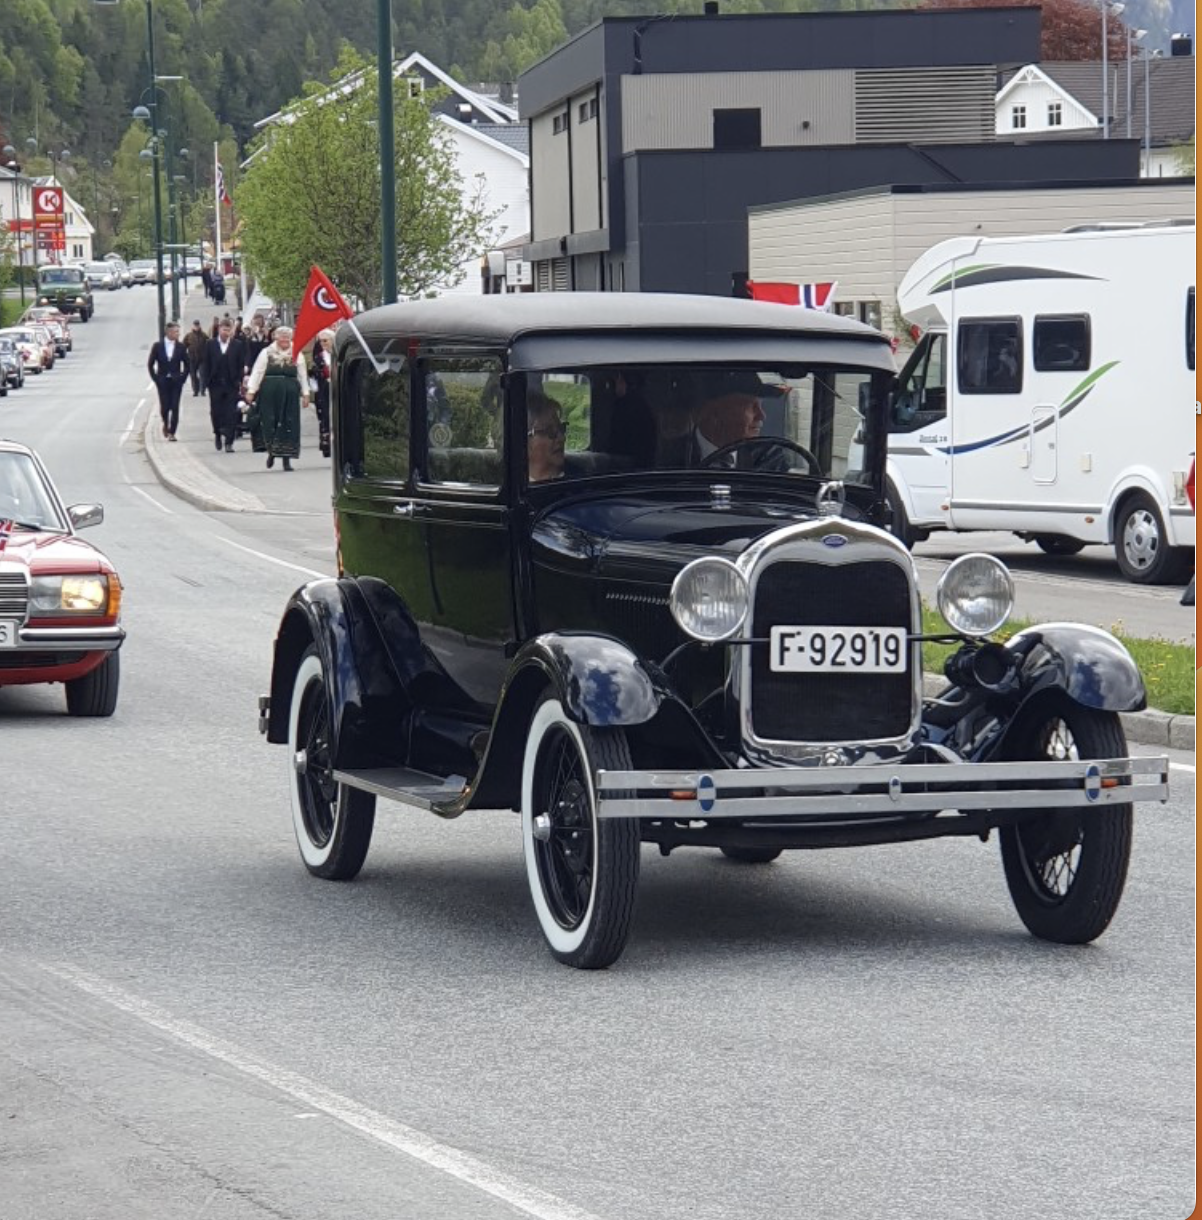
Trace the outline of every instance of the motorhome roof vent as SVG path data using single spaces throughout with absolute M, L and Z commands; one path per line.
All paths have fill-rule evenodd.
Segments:
M 1192 52 L 1192 36 L 1187 33 L 1176 33 L 1171 36 L 1170 51 L 1172 57 L 1190 56 Z

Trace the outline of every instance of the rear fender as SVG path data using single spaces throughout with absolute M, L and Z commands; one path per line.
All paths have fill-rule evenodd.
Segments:
M 412 707 L 393 665 L 380 630 L 357 583 L 347 578 L 313 580 L 295 592 L 286 609 L 275 641 L 267 738 L 272 743 L 286 743 L 295 677 L 305 650 L 316 643 L 326 677 L 332 729 L 334 763 L 336 767 L 361 768 L 404 765 L 405 726 Z

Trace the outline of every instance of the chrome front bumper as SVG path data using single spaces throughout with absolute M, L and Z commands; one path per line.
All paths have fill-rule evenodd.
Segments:
M 680 821 L 778 818 L 819 820 L 978 811 L 1093 807 L 1128 802 L 1167 801 L 1169 764 L 1166 756 L 1079 761 L 890 765 L 656 772 L 598 770 L 595 775 L 599 817 Z
M 57 627 L 41 628 L 22 627 L 17 630 L 18 643 L 15 648 L 2 649 L 4 655 L 25 652 L 41 652 L 66 650 L 92 652 L 118 650 L 125 638 L 126 632 L 120 626 L 91 628 L 61 628 Z

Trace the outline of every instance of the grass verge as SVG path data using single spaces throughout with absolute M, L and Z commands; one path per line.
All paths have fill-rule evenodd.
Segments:
M 1195 647 L 1161 639 L 1146 639 L 1129 636 L 1122 628 L 1122 624 L 1116 624 L 1109 629 L 1127 648 L 1142 673 L 1147 688 L 1149 707 L 1173 714 L 1195 715 Z M 945 660 L 959 645 L 924 643 L 924 667 L 927 671 L 942 674 Z M 948 626 L 937 611 L 923 606 L 923 633 L 948 632 Z M 993 638 L 1001 643 L 1033 623 L 1029 620 L 1012 620 Z
M 15 324 L 20 318 L 25 308 L 19 299 L 11 299 L 0 297 L 0 327 L 6 327 Z

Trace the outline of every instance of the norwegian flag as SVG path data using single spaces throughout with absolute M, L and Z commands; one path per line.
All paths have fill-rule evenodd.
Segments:
M 233 201 L 227 191 L 225 183 L 225 178 L 222 166 L 219 163 L 216 168 L 216 195 L 218 204 L 232 205 Z
M 798 284 L 775 282 L 758 282 L 748 281 L 747 286 L 752 299 L 784 304 L 797 305 L 806 308 L 821 311 L 829 311 L 833 302 L 837 282 Z
M 15 526 L 15 521 L 11 519 L 0 519 L 0 551 L 2 551 L 11 535 Z

